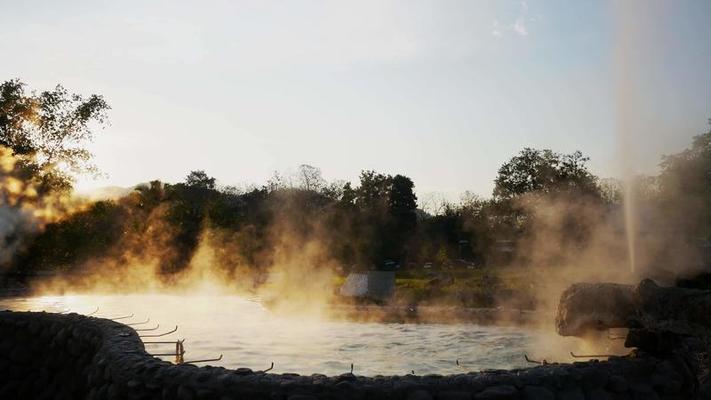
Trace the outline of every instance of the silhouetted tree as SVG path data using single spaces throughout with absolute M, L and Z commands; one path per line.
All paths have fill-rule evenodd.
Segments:
M 356 205 L 365 210 L 371 210 L 385 206 L 387 202 L 392 178 L 387 175 L 381 174 L 371 170 L 361 171 L 360 178 L 360 184 L 356 191 Z
M 138 197 L 138 207 L 149 209 L 152 209 L 165 199 L 165 186 L 160 180 L 154 180 L 146 184 L 139 185 L 134 188 L 134 192 Z
M 84 262 L 99 256 L 107 255 L 112 247 L 119 241 L 124 231 L 124 225 L 128 217 L 128 210 L 112 201 L 100 201 L 93 204 L 87 209 L 74 214 L 62 222 L 49 224 L 44 231 L 37 236 L 18 265 L 21 271 L 45 270 L 49 269 L 70 270 L 80 266 Z
M 578 151 L 568 155 L 556 153 L 550 150 L 539 150 L 526 148 L 500 167 L 495 183 L 494 196 L 501 199 L 509 199 L 519 195 L 532 192 L 546 193 L 571 192 L 598 195 L 596 177 L 587 169 L 586 162 L 590 159 Z
M 189 173 L 185 180 L 185 184 L 190 187 L 201 189 L 211 190 L 215 190 L 215 178 L 209 176 L 202 170 L 196 170 Z
M 87 172 L 96 172 L 96 167 L 90 162 L 92 155 L 83 145 L 94 137 L 93 124 L 104 125 L 107 120 L 107 112 L 110 108 L 102 96 L 94 95 L 87 97 L 71 93 L 60 85 L 49 91 L 26 93 L 25 84 L 18 80 L 9 80 L 0 85 L 0 145 L 8 147 L 18 156 L 32 156 L 21 160 L 40 182 L 40 192 L 55 189 L 69 190 L 73 181 L 73 174 Z
M 676 228 L 691 236 L 703 237 L 711 240 L 711 130 L 694 138 L 691 146 L 680 153 L 663 156 L 661 164 L 662 170 L 659 179 L 659 192 L 661 204 L 669 222 L 675 224 Z
M 303 164 L 298 167 L 297 177 L 300 183 L 300 187 L 305 190 L 310 191 L 320 191 L 324 187 L 325 183 L 324 179 L 322 177 L 321 171 L 320 169 L 307 164 Z
M 416 224 L 417 197 L 414 193 L 414 184 L 410 178 L 402 175 L 395 175 L 391 180 L 391 185 L 388 198 L 389 213 L 396 219 L 399 229 L 409 230 L 413 228 Z

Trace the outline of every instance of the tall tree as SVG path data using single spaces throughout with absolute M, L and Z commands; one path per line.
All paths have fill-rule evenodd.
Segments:
M 661 204 L 670 221 L 690 235 L 711 238 L 711 130 L 694 138 L 691 146 L 680 153 L 664 156 L 661 165 L 662 171 L 659 178 L 659 187 Z
M 301 189 L 309 191 L 319 191 L 325 186 L 325 182 L 320 169 L 307 164 L 301 164 L 298 168 L 297 178 L 300 184 Z
M 395 220 L 399 230 L 409 230 L 415 227 L 416 223 L 417 196 L 414 193 L 414 184 L 410 178 L 402 175 L 395 175 L 392 180 L 388 201 L 389 211 Z
M 94 127 L 106 125 L 107 121 L 107 112 L 110 108 L 102 96 L 94 95 L 87 97 L 67 91 L 63 86 L 58 85 L 52 90 L 38 93 L 25 91 L 25 84 L 18 80 L 11 80 L 0 84 L 0 145 L 10 148 L 15 156 L 31 156 L 24 159 L 28 170 L 34 171 L 41 181 L 40 190 L 69 189 L 76 173 L 96 172 L 96 168 L 91 162 L 92 154 L 84 147 L 85 143 L 92 140 L 94 135 Z
M 356 203 L 361 209 L 373 209 L 386 204 L 391 184 L 391 176 L 378 173 L 371 170 L 363 170 L 360 175 L 360 185 L 357 190 Z
M 138 207 L 150 210 L 157 206 L 165 197 L 165 184 L 159 180 L 154 180 L 146 184 L 141 184 L 136 186 L 133 193 L 138 197 Z
M 556 153 L 548 149 L 542 150 L 524 148 L 520 153 L 500 167 L 495 183 L 494 196 L 501 199 L 509 199 L 519 195 L 531 192 L 551 193 L 566 192 L 597 194 L 596 178 L 588 169 L 586 165 L 589 158 L 583 156 L 581 152 L 577 151 L 571 154 L 564 154 Z
M 216 186 L 216 178 L 208 176 L 204 170 L 197 170 L 195 171 L 191 171 L 187 176 L 184 183 L 188 186 L 201 189 L 214 190 Z

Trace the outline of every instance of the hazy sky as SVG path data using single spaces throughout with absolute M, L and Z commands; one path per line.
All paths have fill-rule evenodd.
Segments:
M 442 192 L 452 197 L 465 190 L 489 196 L 498 167 L 525 146 L 567 152 L 580 149 L 591 158 L 591 168 L 600 176 L 619 176 L 621 159 L 632 159 L 638 171 L 654 173 L 661 154 L 676 152 L 687 146 L 692 136 L 706 130 L 711 108 L 711 1 L 626 2 L 623 12 L 613 1 L 253 1 L 0 1 L 0 79 L 20 78 L 33 88 L 46 89 L 60 82 L 74 92 L 103 94 L 112 106 L 110 127 L 100 133 L 91 147 L 107 179 L 79 182 L 82 189 L 111 185 L 128 186 L 151 179 L 179 181 L 192 169 L 204 169 L 224 184 L 262 183 L 276 170 L 287 170 L 305 162 L 321 168 L 325 178 L 356 180 L 361 168 L 413 177 L 419 193 Z M 634 108 L 632 139 L 634 154 L 620 157 L 617 127 L 620 70 L 627 71 L 634 84 L 625 83 L 625 90 L 634 90 Z M 616 50 L 626 35 L 632 38 L 622 56 Z

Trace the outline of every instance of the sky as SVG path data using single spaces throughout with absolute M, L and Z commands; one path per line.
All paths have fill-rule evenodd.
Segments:
M 579 149 L 590 158 L 591 171 L 602 177 L 618 177 L 626 167 L 634 173 L 656 174 L 661 155 L 684 150 L 694 135 L 707 131 L 711 108 L 711 1 L 694 1 L 385 1 L 20 1 L 0 0 L 0 80 L 19 78 L 36 90 L 48 89 L 59 83 L 76 93 L 101 93 L 111 105 L 110 126 L 99 132 L 90 147 L 105 177 L 97 180 L 81 178 L 77 187 L 83 191 L 106 186 L 129 187 L 149 180 L 182 181 L 189 171 L 201 168 L 224 185 L 262 184 L 277 171 L 289 171 L 304 163 L 320 168 L 325 178 L 356 181 L 362 169 L 411 176 L 422 199 L 435 193 L 454 200 L 464 190 L 490 197 L 498 167 L 526 146 L 568 153 Z

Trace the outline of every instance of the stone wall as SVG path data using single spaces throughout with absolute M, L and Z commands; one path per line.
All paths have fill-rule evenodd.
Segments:
M 447 400 L 564 399 L 676 399 L 699 398 L 695 393 L 695 378 L 681 362 L 650 357 L 614 358 L 609 361 L 540 366 L 521 370 L 476 372 L 445 376 L 435 375 L 419 376 L 365 377 L 348 374 L 330 377 L 322 375 L 271 374 L 243 369 L 231 370 L 219 367 L 198 367 L 191 365 L 175 365 L 149 356 L 135 331 L 127 326 L 113 321 L 74 314 L 7 312 L 0 312 L 0 399 L 221 399 L 276 399 L 293 400 L 326 399 L 399 399 L 417 400 L 438 399 Z

